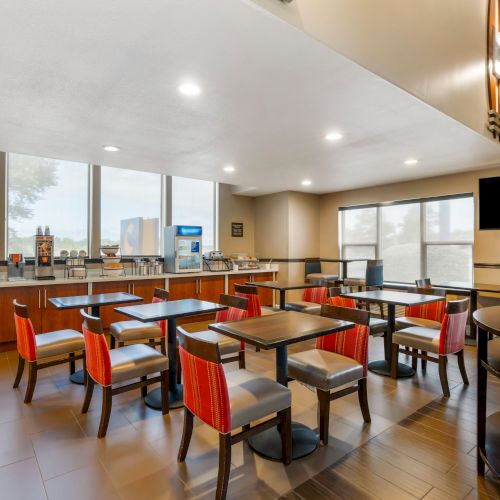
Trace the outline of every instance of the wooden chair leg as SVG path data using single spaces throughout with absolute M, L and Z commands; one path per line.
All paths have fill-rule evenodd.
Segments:
M 125 346 L 125 342 L 121 341 L 120 340 L 117 344 L 117 346 L 118 348 L 123 347 Z
M 183 462 L 185 460 L 189 446 L 193 430 L 193 423 L 194 417 L 190 410 L 186 407 L 184 407 L 184 424 L 182 437 L 177 459 L 179 462 Z
M 281 435 L 282 457 L 282 461 L 284 465 L 290 465 L 292 458 L 292 442 L 291 419 L 291 407 L 290 407 L 280 412 L 281 420 L 280 431 Z
M 102 388 L 102 410 L 100 423 L 97 437 L 101 438 L 105 437 L 107 430 L 111 413 L 112 405 L 112 390 L 111 386 L 106 386 Z
M 166 370 L 160 373 L 161 378 L 161 382 L 160 387 L 162 399 L 162 414 L 164 415 L 169 413 L 169 381 L 168 377 L 170 371 Z
M 167 355 L 166 346 L 166 337 L 162 337 L 160 342 L 160 346 L 161 352 L 163 355 Z
M 216 500 L 222 500 L 226 498 L 231 464 L 231 436 L 229 432 L 228 434 L 219 434 L 219 465 L 216 495 Z
M 141 397 L 144 398 L 147 396 L 147 386 L 145 385 L 141 387 Z M 142 382 L 146 382 L 147 380 L 147 376 L 142 376 L 141 379 Z
M 83 414 L 87 413 L 88 410 L 90 405 L 93 393 L 95 383 L 93 379 L 89 376 L 87 378 L 86 385 L 86 389 L 84 401 L 82 406 L 81 413 Z
M 18 366 L 16 375 L 15 380 L 13 386 L 13 388 L 18 388 L 20 382 L 23 374 L 25 363 L 25 362 L 24 358 L 20 355 L 18 355 Z
M 367 379 L 363 378 L 358 381 L 358 397 L 361 410 L 364 421 L 368 423 L 371 422 L 371 418 L 369 408 L 367 393 Z
M 114 336 L 112 334 L 110 337 L 110 347 L 111 349 L 115 349 L 116 345 L 116 340 Z
M 443 393 L 445 397 L 450 397 L 450 392 L 448 383 L 447 372 L 447 357 L 445 356 L 439 356 L 439 374 L 442 387 Z
M 422 372 L 425 372 L 427 368 L 427 360 L 422 358 L 421 360 L 421 364 Z M 421 351 L 421 354 L 427 356 L 427 351 Z
M 398 378 L 397 377 L 398 366 L 399 348 L 399 344 L 392 343 L 392 354 L 391 373 L 391 377 L 394 379 Z
M 320 438 L 324 445 L 328 445 L 329 431 L 329 424 L 330 402 L 330 392 L 317 389 L 317 395 L 319 404 L 320 418 L 319 432 Z
M 155 342 L 155 340 L 153 339 L 148 339 L 148 345 L 153 348 L 156 348 L 154 344 Z
M 74 374 L 76 370 L 75 363 L 75 353 L 73 352 L 71 353 L 69 353 L 69 361 L 70 375 Z
M 86 355 L 85 350 L 82 351 L 83 357 L 82 362 L 83 366 L 84 378 L 84 384 L 86 387 L 87 381 L 88 383 L 89 376 L 86 365 Z
M 239 368 L 241 369 L 245 369 L 246 365 L 245 355 L 245 351 L 244 350 L 240 350 L 238 354 L 238 358 Z
M 180 360 L 179 350 L 177 348 L 176 354 L 177 360 L 177 364 L 176 362 L 177 367 L 176 380 L 177 384 L 181 384 L 182 380 L 182 368 Z
M 463 380 L 464 385 L 469 385 L 469 382 L 465 366 L 464 357 L 464 350 L 462 350 L 457 353 L 459 369 Z
M 25 396 L 24 403 L 28 404 L 31 403 L 37 379 L 37 361 L 33 361 L 28 363 L 29 370 L 28 375 L 28 384 Z
M 412 357 L 412 368 L 415 370 L 417 370 L 417 366 L 418 358 L 416 357 Z M 414 354 L 418 354 L 418 349 L 413 348 L 412 351 Z

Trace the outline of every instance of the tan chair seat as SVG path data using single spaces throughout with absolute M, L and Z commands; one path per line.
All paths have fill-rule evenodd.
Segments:
M 276 382 L 268 378 L 260 376 L 243 369 L 237 371 L 228 373 L 226 375 L 232 418 L 231 423 L 231 430 L 241 427 L 259 419 L 285 409 L 291 406 L 291 391 L 287 388 Z
M 150 339 L 161 337 L 162 334 L 160 326 L 156 323 L 152 322 L 145 323 L 137 320 L 130 320 L 128 321 L 124 321 L 112 323 L 109 330 L 111 335 L 118 341 L 121 342 Z
M 322 279 L 330 281 L 334 281 L 339 279 L 339 276 L 335 274 L 325 273 L 311 273 L 306 276 L 306 279 Z
M 283 311 L 279 310 L 281 309 L 276 309 L 271 306 L 262 306 L 261 309 L 261 316 L 265 316 L 272 315 Z
M 441 324 L 440 322 L 423 318 L 413 317 L 407 317 L 403 316 L 405 317 L 400 317 L 396 318 L 396 329 L 401 330 L 406 328 L 415 326 L 429 328 L 439 330 L 441 329 Z
M 313 302 L 301 301 L 294 302 L 285 304 L 285 310 L 319 315 L 321 312 L 321 305 Z
M 35 335 L 36 350 L 37 358 L 44 358 L 85 350 L 84 338 L 81 333 L 70 329 L 62 330 Z
M 500 338 L 496 338 L 488 342 L 488 364 L 495 370 L 500 373 Z
M 228 354 L 232 354 L 240 352 L 240 342 L 227 336 L 220 334 L 210 330 L 206 331 L 202 331 L 190 333 L 189 335 L 201 340 L 210 342 L 218 344 L 220 353 L 223 356 Z
M 388 321 L 380 318 L 372 317 L 370 317 L 369 324 L 370 330 L 370 334 L 375 335 L 380 334 L 386 332 L 388 327 Z
M 435 329 L 420 327 L 410 327 L 398 331 L 393 334 L 393 343 L 406 346 L 433 353 L 437 353 L 439 349 L 439 345 L 440 331 Z
M 143 344 L 134 344 L 109 351 L 112 374 L 112 384 L 154 373 L 164 371 L 169 368 L 169 362 L 168 358 L 153 348 Z
M 289 376 L 306 384 L 326 391 L 345 384 L 357 381 L 363 377 L 363 366 L 354 359 L 335 353 L 320 349 L 313 349 L 288 356 Z

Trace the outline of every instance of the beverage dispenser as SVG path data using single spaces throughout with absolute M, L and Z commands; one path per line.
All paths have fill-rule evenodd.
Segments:
M 176 225 L 174 226 L 168 226 L 164 228 L 164 248 L 165 270 L 169 273 L 177 273 L 202 272 L 202 226 L 186 226 Z

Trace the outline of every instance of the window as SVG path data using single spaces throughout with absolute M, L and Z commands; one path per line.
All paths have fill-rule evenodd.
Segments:
M 418 278 L 429 277 L 436 283 L 450 281 L 470 281 L 472 277 L 472 249 L 474 233 L 474 204 L 472 194 L 440 198 L 383 204 L 366 207 L 341 209 L 342 227 L 342 257 L 347 258 L 380 258 L 384 260 L 384 280 L 389 281 L 412 283 Z M 366 264 L 351 263 L 349 267 L 349 276 L 363 278 Z
M 173 225 L 183 225 L 202 226 L 203 230 L 202 243 L 203 241 L 203 251 L 215 250 L 215 188 L 216 184 L 214 182 L 178 177 L 172 177 L 172 221 Z
M 161 186 L 161 174 L 102 166 L 101 171 L 101 244 L 120 244 L 121 255 L 160 255 Z
M 34 255 L 33 237 L 38 226 L 49 226 L 51 234 L 55 236 L 55 251 L 56 257 L 61 250 L 83 250 L 88 251 L 88 165 L 86 164 L 9 153 L 7 158 L 8 166 L 7 220 L 8 234 L 8 253 L 20 252 L 29 258 Z

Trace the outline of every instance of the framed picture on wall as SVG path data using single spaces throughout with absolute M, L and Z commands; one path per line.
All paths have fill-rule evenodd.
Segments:
M 231 231 L 232 237 L 243 237 L 243 223 L 236 222 L 232 222 L 231 225 Z

